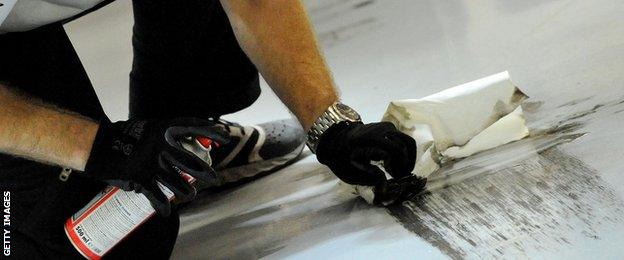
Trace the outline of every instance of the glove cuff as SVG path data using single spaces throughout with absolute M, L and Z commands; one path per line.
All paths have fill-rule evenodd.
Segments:
M 91 148 L 90 154 L 86 164 L 84 172 L 87 173 L 85 177 L 94 177 L 90 174 L 103 167 L 106 167 L 106 164 L 103 165 L 99 163 L 100 159 L 99 158 L 105 157 L 107 148 L 103 148 L 112 145 L 112 140 L 114 135 L 111 130 L 113 124 L 112 124 L 108 118 L 103 118 L 105 119 L 100 120 L 98 130 Z
M 362 125 L 362 122 L 357 122 L 343 121 L 332 125 L 320 136 L 318 141 L 316 155 L 317 155 L 317 159 L 321 164 L 329 165 L 332 160 L 336 154 L 336 150 L 331 147 L 340 147 L 344 144 L 336 144 L 339 142 L 344 142 L 345 138 L 341 138 L 346 132 L 358 125 Z M 333 143 L 337 143 L 333 145 Z

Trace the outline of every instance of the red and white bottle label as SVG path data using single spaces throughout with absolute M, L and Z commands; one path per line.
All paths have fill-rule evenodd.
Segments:
M 109 186 L 92 199 L 86 206 L 67 220 L 65 224 L 65 230 L 66 234 L 73 245 L 85 258 L 92 259 L 99 259 L 151 217 L 155 212 L 148 199 L 142 194 L 131 191 L 124 191 L 116 187 Z M 174 194 L 164 186 L 160 184 L 158 185 L 169 200 L 173 200 Z M 183 173 L 183 177 L 191 184 L 195 179 L 190 175 Z
M 131 191 L 125 191 L 113 186 L 109 186 L 92 199 L 89 203 L 66 221 L 64 228 L 67 236 L 75 248 L 87 259 L 99 259 L 132 233 L 136 229 L 150 218 L 155 212 L 148 199 L 142 194 Z M 196 155 L 211 166 L 210 152 L 213 140 L 203 137 L 199 137 L 182 143 L 183 147 Z M 158 182 L 159 187 L 170 201 L 174 199 L 174 193 Z M 187 173 L 181 172 L 181 176 L 188 182 L 192 184 L 196 179 Z

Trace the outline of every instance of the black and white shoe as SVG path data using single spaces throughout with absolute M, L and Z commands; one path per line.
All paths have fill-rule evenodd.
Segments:
M 251 126 L 242 126 L 239 124 L 220 119 L 216 123 L 221 126 L 230 134 L 230 139 L 229 143 L 212 148 L 210 152 L 213 167 L 217 173 L 217 184 L 198 183 L 197 187 L 201 190 L 206 188 L 223 185 L 229 183 L 236 182 L 242 179 L 251 177 L 274 170 L 290 162 L 300 155 L 305 145 L 305 140 L 306 136 L 304 131 L 296 120 L 292 119 L 279 120 Z

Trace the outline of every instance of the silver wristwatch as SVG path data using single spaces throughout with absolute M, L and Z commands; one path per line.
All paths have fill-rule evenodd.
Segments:
M 313 153 L 316 153 L 316 150 L 320 136 L 332 125 L 343 121 L 356 122 L 361 122 L 361 118 L 359 114 L 354 110 L 350 107 L 346 105 L 339 102 L 335 102 L 315 121 L 311 128 L 308 132 L 307 137 L 307 145 Z

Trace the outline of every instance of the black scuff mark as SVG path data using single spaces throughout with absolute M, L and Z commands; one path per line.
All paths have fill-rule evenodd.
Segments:
M 433 228 L 427 225 L 424 225 L 424 221 L 419 215 L 413 214 L 413 212 L 410 208 L 410 206 L 418 207 L 417 202 L 413 202 L 405 207 L 392 207 L 391 211 L 393 216 L 407 229 L 417 234 L 424 239 L 441 250 L 443 252 L 450 257 L 454 259 L 461 259 L 465 254 L 461 251 L 454 248 L 448 241 L 444 239 L 443 234 L 437 233 L 435 229 L 443 229 L 439 227 Z
M 376 0 L 367 0 L 365 1 L 364 1 L 357 3 L 354 5 L 354 9 L 357 9 L 365 7 L 370 5 L 376 2 L 374 1 Z
M 343 5 L 347 4 L 352 0 L 339 0 L 335 1 L 332 1 L 327 4 L 321 5 L 317 7 L 312 8 L 308 10 L 309 13 L 312 18 L 328 14 L 333 14 L 335 10 L 340 9 Z
M 576 105 L 592 99 L 595 96 L 587 96 L 589 97 L 585 97 L 577 99 L 572 100 L 558 106 L 557 108 L 560 108 L 570 106 L 574 106 Z
M 375 0 L 334 0 L 327 3 L 318 5 L 314 5 L 308 9 L 311 20 L 315 22 L 315 24 L 328 22 L 334 20 L 341 20 L 341 18 L 350 14 L 350 13 L 359 11 L 359 9 L 369 6 L 375 2 Z
M 604 104 L 597 104 L 592 108 L 588 110 L 577 113 L 567 118 L 567 120 L 574 120 L 585 117 L 592 114 L 596 113 L 599 109 L 605 106 Z
M 389 207 L 388 211 L 406 228 L 438 248 L 453 259 L 472 258 L 495 258 L 503 256 L 526 256 L 546 251 L 571 249 L 580 246 L 574 236 L 581 236 L 597 240 L 601 239 L 598 230 L 618 226 L 624 228 L 624 203 L 609 185 L 602 180 L 599 173 L 579 160 L 559 150 L 559 145 L 576 140 L 587 134 L 581 131 L 588 122 L 594 118 L 593 114 L 610 109 L 615 109 L 624 103 L 623 98 L 591 106 L 587 109 L 566 115 L 562 114 L 551 126 L 544 129 L 531 129 L 530 137 L 491 150 L 485 151 L 443 167 L 439 172 L 449 172 L 430 180 L 438 183 L 436 188 L 402 204 Z M 537 112 L 544 102 L 525 102 L 522 109 Z M 572 106 L 593 99 L 589 97 L 568 102 L 565 106 Z M 534 146 L 533 151 L 526 150 L 526 146 Z
M 347 41 L 355 37 L 369 32 L 373 29 L 379 27 L 380 25 L 379 21 L 374 17 L 369 17 L 351 23 L 339 26 L 327 31 L 319 32 L 318 37 L 319 41 L 324 47 L 329 48 L 339 44 Z
M 624 112 L 624 109 L 620 109 L 622 110 L 618 110 L 613 113 L 614 114 L 618 114 Z
M 623 223 L 624 204 L 595 171 L 579 160 L 562 152 L 557 147 L 552 147 L 520 162 L 514 167 L 504 167 L 488 171 L 493 172 L 445 188 L 389 208 L 389 212 L 405 227 L 441 250 L 453 259 L 468 258 L 488 258 L 504 255 L 520 255 L 567 246 L 571 248 L 574 235 L 579 234 L 592 239 L 599 239 L 597 228 Z M 545 182 L 549 185 L 539 184 Z
M 624 104 L 624 97 L 623 97 L 593 105 L 592 107 L 570 113 L 569 110 L 575 106 L 594 98 L 594 96 L 583 98 L 570 101 L 558 106 L 563 112 L 554 116 L 557 120 L 550 122 L 551 126 L 544 129 L 534 128 L 531 129 L 531 136 L 558 132 L 561 133 L 565 131 L 569 133 L 579 129 L 589 121 L 595 119 L 595 114 L 611 110 L 616 110 L 611 114 L 617 114 L 624 111 L 624 109 L 619 108 Z M 543 101 L 529 101 L 522 104 L 526 116 L 532 117 L 536 114 L 543 103 Z M 545 122 L 539 122 L 542 126 Z M 531 120 L 535 122 L 540 120 Z

